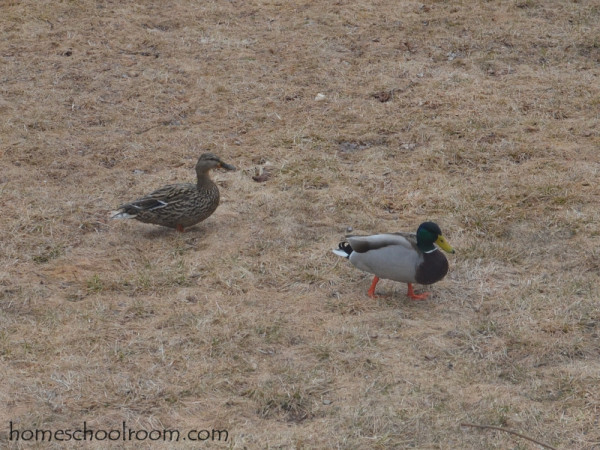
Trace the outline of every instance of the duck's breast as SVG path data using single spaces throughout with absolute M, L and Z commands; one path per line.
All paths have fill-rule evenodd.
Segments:
M 447 259 L 440 250 L 437 249 L 430 253 L 424 253 L 422 263 L 417 267 L 416 274 L 416 281 L 421 284 L 427 285 L 428 284 L 432 284 L 444 278 L 448 272 L 449 266 Z

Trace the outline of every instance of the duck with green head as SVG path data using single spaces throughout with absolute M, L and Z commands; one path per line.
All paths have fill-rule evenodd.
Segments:
M 399 232 L 366 236 L 347 236 L 346 240 L 340 243 L 338 249 L 332 250 L 335 254 L 348 258 L 355 267 L 374 275 L 373 281 L 367 294 L 371 297 L 375 297 L 375 288 L 380 278 L 407 283 L 408 287 L 408 297 L 414 300 L 424 300 L 430 293 L 415 294 L 412 283 L 427 285 L 432 284 L 444 278 L 448 271 L 449 266 L 446 257 L 439 251 L 438 247 L 449 253 L 455 253 L 453 249 L 443 236 L 440 228 L 435 222 L 424 222 L 419 227 L 416 233 Z

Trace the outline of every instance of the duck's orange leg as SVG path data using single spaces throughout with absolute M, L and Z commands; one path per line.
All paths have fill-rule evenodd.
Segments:
M 412 299 L 415 300 L 425 300 L 428 296 L 430 294 L 429 292 L 425 292 L 421 294 L 416 294 L 413 289 L 412 283 L 408 283 L 408 289 L 407 296 Z
M 176 230 L 179 232 L 183 233 L 184 232 L 184 228 L 181 224 L 177 224 L 176 226 Z
M 379 279 L 376 275 L 373 279 L 371 286 L 368 291 L 367 294 L 369 297 L 373 298 L 377 298 L 377 296 L 375 294 L 375 288 L 379 280 Z

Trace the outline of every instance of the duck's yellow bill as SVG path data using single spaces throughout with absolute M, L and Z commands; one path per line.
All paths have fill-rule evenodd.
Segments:
M 445 238 L 441 235 L 440 234 L 435 242 L 440 248 L 449 253 L 455 253 L 455 251 Z

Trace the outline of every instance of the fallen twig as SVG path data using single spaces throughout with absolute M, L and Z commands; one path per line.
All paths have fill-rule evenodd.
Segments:
M 556 448 L 519 433 L 508 429 L 494 426 L 486 425 L 482 425 L 467 423 L 462 423 L 459 425 L 466 427 L 471 427 L 485 429 L 491 429 L 506 432 L 520 437 L 535 443 L 541 446 L 551 450 L 557 450 Z

